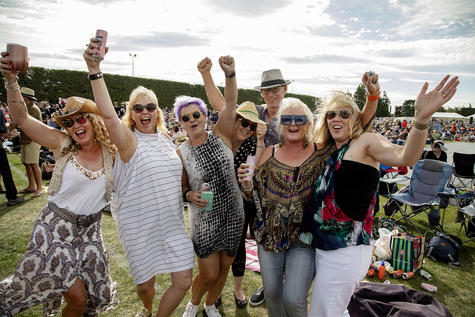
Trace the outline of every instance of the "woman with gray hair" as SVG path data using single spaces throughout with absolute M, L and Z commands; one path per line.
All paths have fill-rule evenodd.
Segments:
M 182 165 L 174 146 L 167 134 L 163 113 L 159 107 L 157 97 L 152 90 L 140 86 L 132 91 L 125 115 L 121 121 L 116 114 L 100 69 L 100 61 L 94 57 L 98 39 L 93 38 L 84 54 L 95 99 L 113 143 L 117 146 L 118 152 L 114 169 L 115 194 L 111 203 L 111 211 L 116 221 L 120 240 L 126 254 L 138 295 L 144 306 L 137 315 L 141 317 L 152 317 L 152 308 L 155 291 L 155 275 L 161 273 L 170 273 L 172 284 L 165 292 L 160 301 L 156 316 L 170 316 L 182 300 L 191 285 L 192 269 L 194 262 L 193 246 L 185 228 L 181 187 Z

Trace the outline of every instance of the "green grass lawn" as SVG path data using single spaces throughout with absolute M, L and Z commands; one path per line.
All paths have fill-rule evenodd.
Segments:
M 433 296 L 448 308 L 454 316 L 463 316 L 470 317 L 475 315 L 475 294 L 473 290 L 474 278 L 473 278 L 475 258 L 475 242 L 465 243 L 460 255 L 461 266 L 457 268 L 450 268 L 447 264 L 425 259 L 424 269 L 432 274 L 433 279 L 430 283 L 438 286 L 438 292 Z M 14 207 L 7 207 L 5 196 L 1 194 L 0 201 L 0 280 L 11 275 L 26 248 L 34 222 L 40 210 L 45 206 L 47 198 L 46 194 L 39 198 L 33 198 L 29 193 L 25 198 L 25 203 Z M 116 309 L 102 316 L 133 316 L 142 306 L 135 292 L 135 286 L 131 277 L 126 259 L 118 238 L 115 224 L 110 214 L 105 213 L 103 219 L 103 235 L 110 258 L 112 277 L 118 284 L 120 303 Z M 230 273 L 223 292 L 223 305 L 220 309 L 222 316 L 267 316 L 265 305 L 243 309 L 237 309 L 234 303 L 232 273 Z M 23 167 L 17 154 L 9 154 L 10 163 L 18 191 L 27 185 Z M 246 271 L 243 288 L 248 297 L 261 285 L 261 276 L 254 272 Z M 170 284 L 169 275 L 157 275 L 156 286 L 157 291 L 154 308 L 158 307 L 158 300 Z M 454 221 L 456 209 L 452 206 L 447 209 L 445 224 L 445 230 L 450 233 L 456 234 L 459 227 Z M 420 289 L 422 278 L 417 274 L 415 278 L 406 281 L 390 279 L 392 283 L 401 283 L 407 287 L 426 292 Z M 37 306 L 17 316 L 41 316 L 42 307 Z M 173 316 L 181 316 L 191 295 L 190 290 Z M 426 226 L 427 220 L 425 215 L 419 215 L 416 219 L 417 224 L 422 227 Z M 377 282 L 377 278 L 368 278 L 367 280 Z M 385 201 L 384 197 L 381 201 L 381 206 Z M 463 232 L 462 239 L 466 239 Z M 196 273 L 197 265 L 194 270 Z

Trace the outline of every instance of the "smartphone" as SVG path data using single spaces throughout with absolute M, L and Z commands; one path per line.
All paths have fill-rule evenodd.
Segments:
M 208 205 L 205 207 L 200 209 L 207 211 L 209 211 L 212 209 L 214 193 L 211 191 L 202 191 L 201 194 L 201 199 L 208 201 Z
M 98 40 L 97 44 L 99 45 L 99 48 L 97 48 L 95 57 L 100 60 L 104 60 L 106 46 L 108 33 L 104 30 L 98 29 L 95 36 Z
M 29 61 L 28 52 L 28 48 L 24 46 L 17 44 L 12 43 L 8 43 L 6 51 L 9 53 L 9 57 L 12 61 L 12 66 L 15 71 L 22 72 L 26 71 L 28 67 Z

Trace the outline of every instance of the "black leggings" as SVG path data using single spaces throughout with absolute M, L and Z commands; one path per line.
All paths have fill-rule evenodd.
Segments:
M 251 234 L 253 237 L 253 222 L 256 215 L 256 210 L 254 202 L 248 202 L 244 199 L 244 208 L 245 218 L 244 225 L 241 237 L 237 254 L 232 265 L 232 271 L 234 277 L 240 277 L 244 276 L 245 267 L 246 261 L 246 257 L 245 240 L 247 232 L 248 226 L 250 227 Z

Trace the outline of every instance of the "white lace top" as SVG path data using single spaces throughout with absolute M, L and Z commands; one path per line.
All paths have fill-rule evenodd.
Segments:
M 79 215 L 87 215 L 99 212 L 106 205 L 105 192 L 105 172 L 104 168 L 98 171 L 91 171 L 82 166 L 72 154 L 65 166 L 62 177 L 62 183 L 58 191 L 49 197 L 48 201 L 54 203 L 61 208 L 65 208 Z M 80 192 L 77 188 L 81 188 Z

